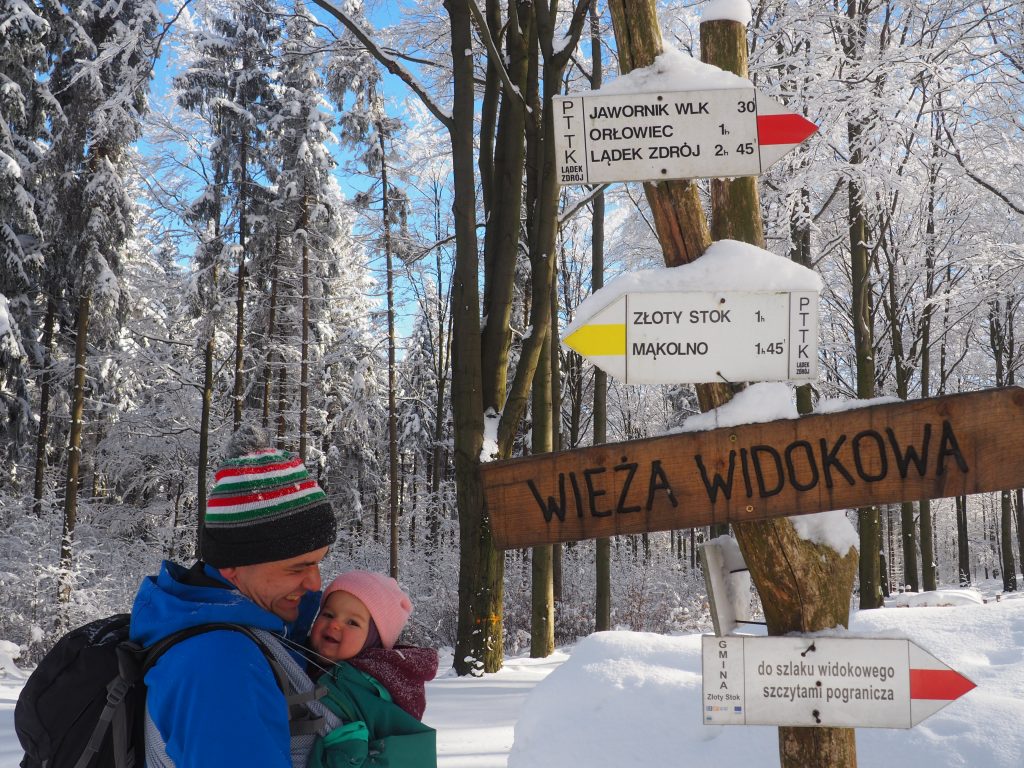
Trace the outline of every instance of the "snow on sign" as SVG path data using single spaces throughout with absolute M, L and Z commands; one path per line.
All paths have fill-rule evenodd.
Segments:
M 818 294 L 814 291 L 711 292 L 680 291 L 672 292 L 635 292 L 619 296 L 564 338 L 562 342 L 614 377 L 629 384 L 659 384 L 756 381 L 800 381 L 817 379 Z
M 756 176 L 816 131 L 818 126 L 751 87 L 656 93 L 570 95 L 553 99 L 556 128 L 555 143 L 561 185 L 629 181 Z
M 911 728 L 975 687 L 972 682 L 908 639 L 821 637 L 717 637 L 705 635 L 702 640 L 703 664 L 703 721 L 709 725 L 762 725 L 848 727 Z

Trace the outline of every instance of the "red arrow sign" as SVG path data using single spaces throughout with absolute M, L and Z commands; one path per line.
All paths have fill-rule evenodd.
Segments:
M 801 115 L 790 111 L 788 107 L 773 99 L 759 94 L 757 104 L 757 129 L 760 159 L 763 171 L 812 135 L 818 130 L 818 126 Z
M 958 698 L 976 687 L 974 683 L 954 670 L 950 669 L 910 669 L 910 699 L 951 701 Z
M 911 641 L 908 646 L 910 711 L 911 724 L 914 725 L 942 709 L 950 703 L 976 687 L 974 683 Z
M 818 130 L 818 126 L 800 115 L 795 113 L 785 113 L 781 114 L 759 115 L 757 119 L 758 140 L 760 145 L 799 144 Z

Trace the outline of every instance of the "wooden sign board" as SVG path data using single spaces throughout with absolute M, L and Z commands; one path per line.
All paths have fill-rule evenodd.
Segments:
M 927 498 L 945 497 L 1024 487 L 1024 388 L 1006 388 L 873 406 L 836 413 L 672 435 L 480 465 L 494 544 L 503 549 L 540 544 L 747 521 Z

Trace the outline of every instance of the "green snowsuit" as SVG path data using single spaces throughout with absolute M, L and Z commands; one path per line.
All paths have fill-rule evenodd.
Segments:
M 316 741 L 308 763 L 309 768 L 437 768 L 436 731 L 414 717 L 392 701 L 391 695 L 376 679 L 345 662 L 339 662 L 334 668 L 319 679 L 318 684 L 328 690 L 321 701 L 346 723 Z

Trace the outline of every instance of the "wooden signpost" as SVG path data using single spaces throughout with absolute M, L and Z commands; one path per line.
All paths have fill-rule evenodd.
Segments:
M 630 384 L 694 383 L 730 381 L 817 380 L 818 295 L 817 291 L 696 291 L 636 292 L 618 296 L 563 340 L 564 344 L 616 378 Z
M 618 535 L 722 524 L 1024 487 L 1024 462 L 1009 460 L 1024 450 L 1024 388 L 1007 388 L 667 436 L 484 464 L 481 471 L 493 542 L 502 549 Z M 704 723 L 837 727 L 911 727 L 975 686 L 909 640 L 866 638 L 704 637 Z M 730 382 L 817 379 L 817 293 L 808 290 L 728 292 L 692 290 L 620 292 L 568 333 L 562 343 L 622 381 L 635 384 Z M 560 184 L 757 176 L 818 129 L 814 124 L 749 86 L 656 93 L 587 93 L 554 98 L 555 150 Z M 738 621 L 720 551 L 710 544 L 701 554 L 711 597 L 718 593 L 726 603 L 715 617 L 715 632 L 728 632 Z M 835 737 L 840 752 L 854 744 Z
M 840 412 L 666 436 L 483 464 L 481 472 L 494 542 L 501 549 L 541 544 L 787 516 L 926 498 L 936 498 L 1024 487 L 1024 462 L 1015 459 L 1024 453 L 1024 388 L 1010 387 L 964 394 L 879 405 Z
M 704 724 L 714 725 L 786 725 L 790 726 L 911 728 L 977 686 L 909 639 L 836 637 L 717 637 L 705 635 L 702 639 Z
M 605 94 L 598 92 L 553 98 L 556 131 L 555 146 L 560 184 L 589 184 L 620 181 L 653 181 L 674 179 L 756 176 L 815 132 L 818 126 L 750 87 L 655 93 Z

